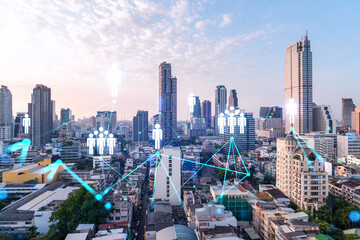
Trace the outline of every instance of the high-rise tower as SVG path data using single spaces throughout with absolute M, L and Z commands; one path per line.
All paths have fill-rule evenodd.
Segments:
M 10 91 L 7 86 L 1 85 L 0 92 L 0 140 L 3 139 L 8 139 L 13 137 L 13 125 L 12 104 L 12 95 Z
M 236 110 L 238 107 L 238 100 L 237 93 L 235 89 L 231 89 L 233 90 L 230 90 L 229 101 L 229 107 L 233 106 Z
M 53 123 L 51 93 L 51 89 L 41 84 L 37 84 L 33 90 L 33 94 L 31 96 L 31 102 L 29 105 L 29 113 L 31 117 L 31 132 L 32 144 L 35 146 L 42 146 L 49 142 L 50 142 L 51 138 L 52 128 Z
M 172 77 L 171 72 L 171 63 L 162 62 L 159 67 L 159 111 L 160 125 L 163 131 L 163 139 L 166 144 L 177 137 L 176 131 L 177 125 L 177 77 Z
M 294 120 L 294 130 L 299 133 L 307 133 L 313 131 L 313 108 L 312 103 L 313 95 L 312 72 L 312 53 L 310 49 L 310 41 L 306 35 L 303 40 L 299 41 L 288 46 L 286 50 L 285 69 L 285 113 L 286 133 L 291 129 L 289 116 L 287 113 L 287 105 L 292 97 L 297 107 L 297 111 Z

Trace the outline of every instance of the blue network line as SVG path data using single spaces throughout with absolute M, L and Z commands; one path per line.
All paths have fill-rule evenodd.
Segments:
M 223 181 L 222 192 L 224 191 L 225 182 L 226 180 L 226 176 L 227 174 L 229 161 L 231 148 L 233 143 L 233 138 L 231 138 L 229 149 L 227 159 L 226 168 Z M 235 162 L 234 162 L 235 164 L 237 163 Z
M 20 161 L 22 166 L 25 163 L 28 152 L 31 142 L 31 140 L 26 138 L 27 139 L 24 139 L 20 142 L 18 142 L 9 146 L 6 148 L 6 152 L 9 153 L 22 149 L 20 156 Z

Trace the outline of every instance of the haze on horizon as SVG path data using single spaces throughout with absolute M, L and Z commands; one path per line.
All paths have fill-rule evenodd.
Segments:
M 178 78 L 178 120 L 188 119 L 187 97 L 192 92 L 202 100 L 210 100 L 214 105 L 214 93 L 216 85 L 225 85 L 228 90 L 237 89 L 240 107 L 258 116 L 259 106 L 284 105 L 284 64 L 286 47 L 301 38 L 308 29 L 313 55 L 314 103 L 331 105 L 336 118 L 340 119 L 341 107 L 341 98 L 353 98 L 355 104 L 360 105 L 359 91 L 360 87 L 358 72 L 360 65 L 358 58 L 360 35 L 358 30 L 360 19 L 358 12 L 360 1 L 341 2 L 315 1 L 290 2 L 286 1 L 208 1 L 204 0 L 195 2 L 184 0 L 162 1 L 128 0 L 110 1 L 13 1 L 0 1 L 0 83 L 9 87 L 13 95 L 13 113 L 27 111 L 27 104 L 30 100 L 32 90 L 36 84 L 44 84 L 52 89 L 52 99 L 56 101 L 56 111 L 59 116 L 60 108 L 71 108 L 76 117 L 91 116 L 97 114 L 94 110 L 112 101 L 106 75 L 112 63 L 117 61 L 123 75 L 115 110 L 118 111 L 118 119 L 132 119 L 138 109 L 149 110 L 149 117 L 158 112 L 158 67 L 163 60 L 172 64 L 172 74 Z M 101 110 L 112 110 L 109 105 Z

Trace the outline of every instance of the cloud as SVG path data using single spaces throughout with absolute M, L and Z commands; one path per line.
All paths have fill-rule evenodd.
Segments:
M 224 27 L 232 22 L 231 15 L 232 14 L 223 14 L 222 17 L 222 21 L 219 26 L 222 27 Z
M 14 103 L 23 107 L 29 100 L 32 88 L 27 86 L 42 82 L 53 89 L 53 95 L 58 107 L 70 107 L 79 115 L 97 107 L 101 101 L 111 101 L 106 79 L 106 73 L 112 62 L 118 62 L 124 76 L 119 94 L 123 101 L 119 100 L 117 107 L 120 116 L 125 116 L 129 119 L 139 109 L 157 112 L 157 97 L 158 65 L 164 61 L 172 62 L 173 74 L 178 76 L 179 92 L 188 90 L 190 83 L 197 82 L 200 88 L 205 79 L 217 79 L 225 73 L 227 68 L 219 69 L 219 67 L 231 62 L 231 50 L 268 33 L 268 29 L 239 34 L 234 37 L 220 37 L 216 35 L 207 35 L 202 32 L 208 25 L 217 23 L 203 17 L 207 2 L 200 2 L 194 5 L 185 0 L 181 0 L 169 3 L 156 1 L 135 0 L 103 1 L 33 1 L 30 5 L 27 1 L 13 0 L 0 2 L 0 27 L 2 35 L 0 39 L 0 78 L 10 82 L 23 83 L 26 89 L 15 88 L 16 91 L 22 91 L 21 96 L 14 98 Z M 224 14 L 221 26 L 231 23 L 231 14 Z

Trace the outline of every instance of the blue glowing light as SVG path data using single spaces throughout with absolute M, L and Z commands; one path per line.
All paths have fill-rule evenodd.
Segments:
M 177 138 L 180 138 L 180 136 L 177 136 Z
M 220 215 L 222 213 L 221 208 L 217 208 L 217 214 Z
M 193 185 L 193 188 L 196 188 L 196 185 Z
M 233 135 L 232 137 L 231 135 L 230 140 L 233 141 L 234 139 Z
M 100 194 L 96 194 L 98 195 L 95 195 L 95 199 L 99 201 L 103 198 Z
M 0 189 L 0 200 L 5 200 L 6 199 L 8 195 L 6 190 L 4 189 Z
M 270 118 L 272 118 L 271 114 L 269 117 Z
M 105 206 L 105 209 L 110 210 L 112 206 L 113 205 L 109 202 L 106 202 L 104 206 Z
M 138 133 L 139 134 L 141 134 L 140 130 Z
M 358 222 L 360 219 L 360 212 L 356 210 L 354 210 L 350 212 L 348 218 L 349 216 L 349 220 L 352 222 Z

